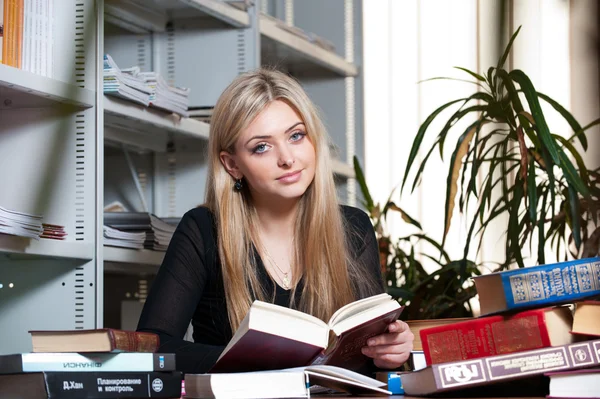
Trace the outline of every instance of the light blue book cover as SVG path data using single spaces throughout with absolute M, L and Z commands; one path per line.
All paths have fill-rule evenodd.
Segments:
M 596 295 L 600 295 L 600 257 L 584 259 L 529 267 L 501 272 L 502 284 L 506 299 L 507 309 L 526 307 L 549 305 L 577 300 Z

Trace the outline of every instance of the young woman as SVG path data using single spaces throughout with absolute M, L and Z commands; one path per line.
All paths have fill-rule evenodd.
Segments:
M 160 352 L 176 352 L 178 370 L 191 373 L 206 372 L 213 365 L 246 314 L 253 300 L 257 299 L 295 308 L 326 320 L 340 307 L 357 299 L 384 292 L 379 266 L 378 250 L 373 228 L 367 215 L 358 209 L 339 205 L 334 182 L 326 132 L 314 106 L 298 83 L 281 72 L 260 69 L 239 76 L 223 92 L 215 107 L 210 126 L 206 205 L 189 211 L 183 217 L 172 239 L 160 269 L 153 283 L 139 322 L 138 330 L 157 333 L 160 337 Z M 405 323 L 398 321 L 389 325 L 387 333 L 371 338 L 362 353 L 372 358 L 376 367 L 390 369 L 398 367 L 406 361 L 412 348 L 413 336 Z M 182 340 L 191 319 L 194 343 Z

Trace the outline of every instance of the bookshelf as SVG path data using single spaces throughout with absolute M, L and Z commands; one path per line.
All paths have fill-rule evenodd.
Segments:
M 317 0 L 288 1 L 260 0 L 243 10 L 221 0 L 174 0 L 155 2 L 136 0 L 67 1 L 54 9 L 52 58 L 54 63 L 53 76 L 46 77 L 0 64 L 0 180 L 6 189 L 0 190 L 0 206 L 44 216 L 44 222 L 64 225 L 68 235 L 64 241 L 34 240 L 0 235 L 0 354 L 30 351 L 29 329 L 81 329 L 103 327 L 105 295 L 112 289 L 103 285 L 107 272 L 129 282 L 157 272 L 165 252 L 108 247 L 102 245 L 103 206 L 118 199 L 132 210 L 141 210 L 136 178 L 150 211 L 161 217 L 177 217 L 203 202 L 206 173 L 206 149 L 210 125 L 188 118 L 176 118 L 165 112 L 102 95 L 102 55 L 109 52 L 121 67 L 138 65 L 145 71 L 156 70 L 171 83 L 192 88 L 191 106 L 212 106 L 223 89 L 238 74 L 261 65 L 276 66 L 297 78 L 321 110 L 335 146 L 334 174 L 343 201 L 352 205 L 356 199 L 352 154 L 363 154 L 362 121 L 360 0 L 330 0 L 326 6 Z M 289 26 L 300 27 L 332 42 L 335 50 L 325 49 L 307 37 L 293 33 Z M 129 154 L 136 174 L 128 168 L 125 151 Z M 320 23 L 328 18 L 336 23 Z M 313 23 L 316 14 L 321 22 Z

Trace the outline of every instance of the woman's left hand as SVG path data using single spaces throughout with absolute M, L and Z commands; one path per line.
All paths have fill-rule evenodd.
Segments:
M 375 366 L 382 369 L 394 369 L 399 367 L 406 362 L 413 348 L 413 344 L 414 336 L 405 322 L 399 320 L 388 325 L 388 331 L 380 335 L 370 338 L 367 342 L 367 346 L 362 348 L 362 353 L 367 356 L 373 358 Z

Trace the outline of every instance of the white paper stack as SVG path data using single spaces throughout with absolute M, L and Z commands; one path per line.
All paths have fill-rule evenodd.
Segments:
M 152 214 L 143 212 L 104 212 L 104 224 L 114 229 L 120 230 L 121 232 L 136 233 L 144 233 L 143 248 L 150 249 L 161 251 L 166 251 L 173 234 L 176 228 L 176 226 L 166 222 Z
M 5 234 L 24 237 L 32 238 L 39 240 L 40 236 L 44 230 L 42 226 L 42 216 L 29 214 L 0 207 L 0 234 Z
M 144 231 L 136 232 L 127 232 L 116 229 L 105 225 L 103 226 L 104 244 L 106 246 L 111 246 L 118 247 L 139 249 L 143 249 L 146 238 L 146 234 Z
M 144 79 L 140 77 L 133 71 L 130 73 L 125 73 L 119 68 L 110 55 L 104 54 L 104 69 L 103 88 L 104 94 L 115 96 L 122 98 L 148 106 L 150 102 L 150 96 L 153 91 L 144 81 Z
M 150 105 L 185 117 L 189 117 L 188 110 L 190 89 L 172 86 L 168 85 L 166 81 L 157 72 L 142 72 L 138 74 L 153 91 L 150 96 Z

